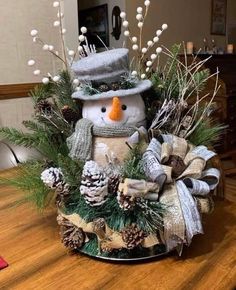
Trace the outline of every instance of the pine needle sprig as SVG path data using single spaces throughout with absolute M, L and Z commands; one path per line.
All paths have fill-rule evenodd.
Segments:
M 46 100 L 52 97 L 52 88 L 53 84 L 51 83 L 47 84 L 42 84 L 35 86 L 35 88 L 31 91 L 29 95 L 32 99 L 34 102 L 34 104 L 38 104 L 41 101 Z
M 84 162 L 80 161 L 75 161 L 70 158 L 70 157 L 60 154 L 58 156 L 58 167 L 60 167 L 63 173 L 65 180 L 70 186 L 75 188 L 78 192 L 79 185 L 80 187 L 82 173 L 84 165 Z
M 44 166 L 43 162 L 37 161 L 32 162 L 28 162 L 23 164 L 18 167 L 17 173 L 15 177 L 10 179 L 0 178 L 0 184 L 8 185 L 13 186 L 25 192 L 25 196 L 17 201 L 20 203 L 29 201 L 33 203 L 39 210 L 42 210 L 48 206 L 53 198 L 54 194 L 50 189 L 45 186 L 40 177 L 43 170 Z
M 142 151 L 140 145 L 136 146 L 132 149 L 130 150 L 128 155 L 124 161 L 121 171 L 121 173 L 123 178 L 140 179 L 145 179 L 146 177 L 143 169 L 142 162 Z
M 66 105 L 75 110 L 79 110 L 78 103 L 74 102 L 72 98 L 72 95 L 75 91 L 72 78 L 69 71 L 64 70 L 59 73 L 60 79 L 58 82 L 54 83 L 52 87 L 52 91 L 55 97 L 55 100 L 58 105 L 58 107 L 62 108 L 62 107 L 66 106 Z
M 0 128 L 0 137 L 6 139 L 13 144 L 23 146 L 27 148 L 37 147 L 39 143 L 41 135 L 40 134 L 36 134 L 24 133 L 23 131 L 12 128 L 2 127 L 4 128 Z
M 217 145 L 221 142 L 221 140 L 227 129 L 227 126 L 222 124 L 217 123 L 214 119 L 210 118 L 208 119 L 203 119 L 193 133 L 188 137 L 188 141 L 196 146 L 203 145 L 208 146 L 206 147 L 212 146 L 210 147 Z

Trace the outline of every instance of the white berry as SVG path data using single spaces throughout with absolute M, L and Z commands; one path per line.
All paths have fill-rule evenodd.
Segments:
M 143 12 L 143 8 L 142 7 L 138 7 L 137 9 L 137 13 L 141 14 Z
M 146 63 L 147 67 L 151 67 L 152 66 L 152 62 L 150 61 L 149 61 Z
M 49 45 L 48 44 L 44 44 L 42 48 L 44 51 L 50 50 L 49 49 Z
M 143 26 L 143 22 L 139 22 L 138 25 L 139 28 L 142 28 Z
M 54 82 L 58 82 L 60 79 L 60 77 L 58 76 L 54 76 L 53 79 Z
M 74 56 L 75 54 L 74 50 L 69 50 L 68 52 L 69 56 Z
M 40 75 L 41 71 L 40 73 L 40 70 L 36 70 L 32 73 L 36 76 Z
M 64 27 L 62 30 L 62 34 L 66 34 L 67 31 Z
M 54 1 L 53 4 L 54 9 L 55 8 L 60 6 L 58 5 L 60 5 L 58 1 Z
M 156 54 L 152 54 L 151 57 L 152 60 L 154 60 L 158 57 L 157 56 Z
M 135 43 L 136 43 L 138 39 L 136 38 L 138 37 L 132 37 L 132 42 Z
M 151 1 L 147 0 L 144 2 L 144 4 L 146 7 L 150 6 L 150 2 Z
M 33 60 L 29 60 L 28 62 L 28 66 L 32 66 L 35 65 L 35 61 Z
M 162 52 L 162 48 L 160 47 L 159 46 L 156 50 L 156 53 L 159 54 Z
M 126 14 L 125 12 L 121 12 L 120 15 L 120 16 L 123 20 L 124 18 L 125 20 Z
M 54 21 L 53 26 L 55 27 L 59 27 L 60 25 L 60 21 L 56 20 L 58 21 Z
M 81 29 L 80 29 L 83 34 L 87 33 L 87 28 L 85 27 L 81 27 Z
M 85 40 L 85 36 L 83 35 L 79 35 L 79 38 L 78 38 L 80 42 L 83 42 Z
M 153 44 L 153 40 L 152 42 L 151 40 L 147 42 L 147 44 L 150 48 Z
M 136 44 L 135 43 L 132 47 L 133 50 L 136 51 L 139 49 L 138 45 Z
M 157 43 L 159 40 L 159 36 L 158 38 L 157 36 L 153 38 L 154 43 Z
M 150 68 L 148 66 L 146 69 L 146 72 L 149 72 L 150 70 Z
M 143 54 L 147 53 L 147 48 L 142 48 L 142 52 Z
M 45 85 L 49 83 L 49 78 L 46 77 L 42 79 L 42 83 L 45 84 Z
M 73 85 L 74 84 L 78 86 L 79 82 L 79 80 L 78 79 L 74 79 L 73 81 Z
M 127 29 L 125 32 L 124 30 L 124 34 L 126 37 L 130 36 L 130 33 Z
M 143 17 L 141 14 L 137 14 L 136 17 L 137 20 L 140 21 L 144 18 Z
M 58 11 L 57 16 L 59 18 L 63 18 L 64 16 L 65 15 L 61 12 L 60 14 Z
M 83 51 L 83 47 L 82 46 L 78 46 L 78 51 L 81 52 Z
M 34 37 L 37 36 L 38 32 L 38 31 L 34 29 L 32 30 L 31 30 L 30 34 L 32 34 L 30 35 Z
M 159 36 L 163 33 L 162 32 L 161 30 L 157 30 L 156 33 L 157 36 Z
M 137 76 L 138 72 L 137 74 L 137 71 L 132 71 L 131 75 L 133 76 Z
M 123 22 L 123 26 L 127 28 L 129 26 L 129 22 L 126 20 L 124 21 Z
M 53 51 L 54 50 L 54 46 L 53 45 L 49 45 L 49 51 Z
M 166 30 L 168 27 L 168 25 L 167 24 L 163 24 L 162 26 L 162 30 Z
M 142 74 L 141 77 L 141 79 L 145 79 L 146 78 L 146 74 Z

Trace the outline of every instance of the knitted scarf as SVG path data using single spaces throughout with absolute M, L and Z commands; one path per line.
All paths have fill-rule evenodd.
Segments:
M 77 122 L 75 128 L 75 132 L 71 136 L 67 138 L 67 145 L 69 149 L 69 155 L 72 159 L 77 160 L 90 160 L 92 157 L 92 136 L 107 137 L 128 137 L 137 131 L 137 127 L 133 126 L 109 126 L 103 127 L 95 126 L 90 120 L 83 118 Z

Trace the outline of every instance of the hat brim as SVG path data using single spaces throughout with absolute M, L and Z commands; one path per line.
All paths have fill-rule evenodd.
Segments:
M 115 96 L 122 97 L 138 94 L 143 92 L 151 88 L 153 86 L 152 85 L 151 81 L 147 80 L 142 80 L 137 83 L 136 87 L 129 89 L 116 90 L 116 91 L 111 90 L 106 92 L 92 95 L 85 94 L 83 91 L 84 90 L 77 91 L 74 93 L 73 93 L 72 97 L 75 99 L 79 99 L 84 101 L 99 100 L 111 98 Z

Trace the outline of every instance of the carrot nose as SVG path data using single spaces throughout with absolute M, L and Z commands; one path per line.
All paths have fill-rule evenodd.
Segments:
M 122 117 L 121 103 L 119 98 L 118 97 L 114 97 L 112 103 L 112 108 L 109 114 L 109 118 L 114 121 L 120 121 Z

